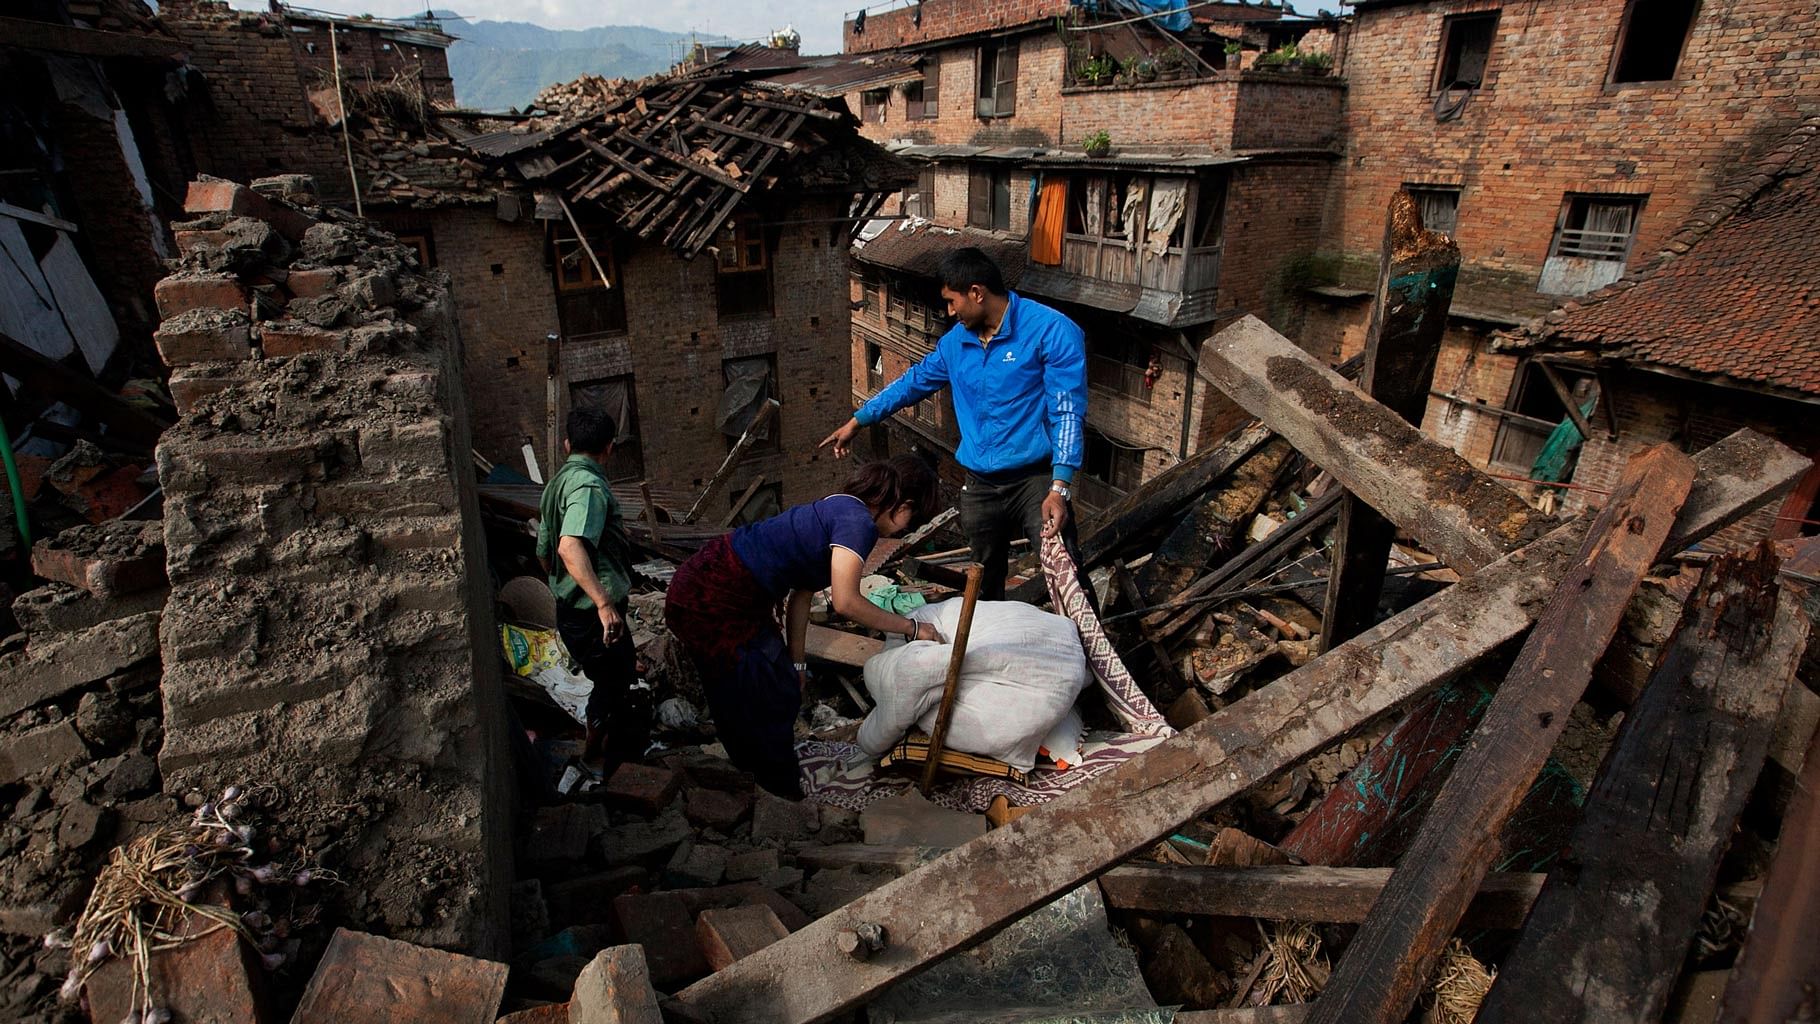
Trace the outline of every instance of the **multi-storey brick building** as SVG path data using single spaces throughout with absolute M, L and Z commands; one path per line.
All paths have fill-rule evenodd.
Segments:
M 920 58 L 921 77 L 900 85 L 856 89 L 847 96 L 867 135 L 920 166 L 920 179 L 888 213 L 911 218 L 911 226 L 888 226 L 855 249 L 854 399 L 862 398 L 927 351 L 945 322 L 931 270 L 939 250 L 974 243 L 1018 265 L 1015 288 L 1065 311 L 1087 331 L 1090 366 L 1089 433 L 1079 501 L 1095 508 L 1180 460 L 1237 423 L 1240 413 L 1192 374 L 1198 343 L 1229 319 L 1286 301 L 1283 282 L 1317 243 L 1337 148 L 1345 86 L 1320 66 L 1240 72 L 1225 44 L 1243 49 L 1242 35 L 1223 37 L 1178 12 L 1166 18 L 1093 17 L 1069 0 L 1026 0 L 988 4 L 932 0 L 844 25 L 848 56 L 907 55 Z M 951 447 L 951 425 L 933 400 L 893 424 L 925 441 Z M 1087 142 L 1102 131 L 1112 152 L 1089 154 Z
M 1388 199 L 1397 188 L 1410 188 L 1431 227 L 1452 233 L 1462 249 L 1463 265 L 1424 427 L 1479 464 L 1522 477 L 1566 409 L 1545 377 L 1521 352 L 1491 345 L 1493 335 L 1604 285 L 1665 247 L 1702 200 L 1737 168 L 1749 165 L 1804 116 L 1820 111 L 1820 52 L 1812 48 L 1813 5 L 1775 0 L 1718 5 L 1685 0 L 1649 5 L 1633 0 L 1498 2 L 1494 0 L 1367 0 L 1341 34 L 1338 64 L 1347 80 L 1343 158 L 1335 167 L 1321 258 L 1309 262 L 1296 315 L 1276 321 L 1313 351 L 1339 357 L 1362 346 Z M 1568 387 L 1597 388 L 1574 368 L 1564 368 Z

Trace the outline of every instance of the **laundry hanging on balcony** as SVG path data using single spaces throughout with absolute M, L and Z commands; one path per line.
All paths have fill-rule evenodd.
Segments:
M 1034 263 L 1055 266 L 1062 262 L 1062 245 L 1068 186 L 1065 178 L 1048 178 L 1042 182 L 1035 218 L 1031 228 L 1030 259 Z
M 1154 258 L 1166 255 L 1173 235 L 1184 214 L 1187 185 L 1184 179 L 1165 179 L 1157 182 L 1152 191 L 1147 223 L 1146 247 Z

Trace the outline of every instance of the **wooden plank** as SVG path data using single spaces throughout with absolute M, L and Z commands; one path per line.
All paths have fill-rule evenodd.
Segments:
M 805 1024 L 829 1019 L 898 981 L 984 939 L 1021 915 L 1129 857 L 1175 828 L 1457 673 L 1526 629 L 1537 609 L 1575 560 L 1590 523 L 1582 516 L 1478 573 L 1475 577 L 1417 604 L 1322 657 L 1252 693 L 1110 773 L 952 851 L 677 995 L 689 1010 L 760 1024 Z M 891 945 L 864 965 L 828 955 L 838 931 L 866 921 L 885 926 Z M 1712 477 L 1735 471 L 1711 466 L 1702 452 L 1693 505 L 1711 499 L 1699 493 Z M 1731 488 L 1738 507 L 1755 509 L 1762 495 Z M 1772 471 L 1766 471 L 1761 492 L 1787 484 Z M 1716 519 L 1736 513 L 1715 505 Z
M 691 173 L 743 194 L 750 190 L 750 183 L 735 179 L 689 155 L 674 153 L 664 148 L 651 144 L 622 130 L 615 132 L 611 138 L 639 149 L 651 155 L 665 160 Z
M 672 191 L 672 183 L 665 181 L 646 171 L 594 139 L 582 134 L 577 137 L 587 148 L 616 167 L 640 181 L 665 193 Z
M 1820 978 L 1820 732 L 1815 732 L 1807 750 L 1804 768 L 1784 819 L 1778 842 L 1744 945 L 1722 1000 L 1718 1016 L 1719 1024 L 1776 1024 L 1799 1019 L 1801 1010 L 1814 1008 L 1816 978 Z M 1806 688 L 1798 681 L 1790 691 Z
M 1668 536 L 1696 475 L 1693 461 L 1665 443 L 1634 457 L 1548 601 L 1514 664 L 1373 911 L 1347 949 L 1315 1007 L 1316 1024 L 1367 1022 L 1394 1024 L 1408 1014 L 1495 855 L 1502 827 L 1534 780 L 1591 677 L 1593 667 L 1616 632 L 1628 602 Z M 1446 592 L 1470 591 L 1478 580 L 1468 580 Z
M 1160 639 L 1170 637 L 1199 619 L 1205 606 L 1199 599 L 1237 590 L 1330 523 L 1337 513 L 1343 493 L 1336 488 L 1312 502 L 1292 521 L 1278 528 L 1263 540 L 1251 545 L 1218 570 L 1187 588 L 1168 609 L 1162 609 L 1153 615 L 1153 620 L 1168 619 L 1155 628 Z
M 1778 599 L 1777 560 L 1766 543 L 1752 552 L 1717 559 L 1693 594 L 1682 625 L 1601 768 L 1571 842 L 1571 870 L 1554 871 L 1478 1014 L 1480 1024 L 1535 1021 L 1654 1024 L 1662 1016 L 1707 902 L 1720 862 L 1764 761 L 1782 700 L 1803 651 L 1809 627 L 1797 600 Z
M 1094 528 L 1082 537 L 1079 544 L 1083 567 L 1089 570 L 1103 564 L 1129 542 L 1144 535 L 1188 505 L 1195 498 L 1264 445 L 1272 435 L 1268 429 L 1255 422 L 1217 445 L 1204 449 L 1137 488 L 1100 515 Z
M 131 404 L 100 385 L 87 375 L 52 360 L 0 332 L 0 369 L 25 384 L 23 396 L 42 395 L 51 396 L 109 426 L 111 432 L 118 432 L 149 445 L 155 443 L 167 424 L 155 414 Z
M 1393 871 L 1389 868 L 1343 868 L 1312 866 L 1221 867 L 1146 863 L 1121 865 L 1098 879 L 1108 905 L 1116 909 L 1168 913 L 1265 918 L 1270 920 L 1327 923 L 1362 923 Z M 1487 876 L 1468 908 L 1465 923 L 1471 927 L 1519 929 L 1546 877 L 1538 873 L 1496 872 Z
M 1375 298 L 1365 344 L 1360 388 L 1410 425 L 1421 427 L 1460 263 L 1459 247 L 1446 235 L 1424 230 L 1417 205 L 1406 190 L 1399 189 L 1392 198 L 1386 226 Z M 1321 651 L 1327 650 L 1362 631 L 1376 619 L 1388 556 L 1395 537 L 1395 525 L 1360 500 L 1350 495 L 1342 501 L 1322 619 Z
M 1167 535 L 1135 576 L 1140 590 L 1146 594 L 1172 594 L 1181 592 L 1204 567 L 1219 567 L 1244 548 L 1245 530 L 1276 484 L 1293 451 L 1288 442 L 1276 437 L 1235 469 Z
M 807 626 L 806 641 L 806 652 L 809 657 L 852 668 L 863 668 L 867 660 L 884 649 L 884 641 L 865 636 L 814 624 Z
M 1456 570 L 1466 574 L 1548 529 L 1550 520 L 1494 479 L 1476 470 L 1453 450 L 1433 440 L 1327 368 L 1253 316 L 1246 316 L 1203 344 L 1201 366 L 1225 394 L 1288 439 L 1305 456 L 1332 474 L 1346 489 L 1423 543 Z
M 788 152 L 794 152 L 799 144 L 791 140 L 741 128 L 716 121 L 711 121 L 696 112 L 691 119 L 704 130 L 724 135 L 728 135 L 773 146 Z
M 776 399 L 767 399 L 742 434 L 683 518 L 688 523 L 695 522 L 706 502 L 719 491 L 745 454 L 758 439 L 758 431 L 770 422 L 779 410 L 780 404 Z
M 126 57 L 171 58 L 182 56 L 188 48 L 183 41 L 155 34 L 117 32 L 10 17 L 0 17 L 0 38 L 6 46 L 64 54 L 98 57 Z
M 734 501 L 729 510 L 719 523 L 719 528 L 728 529 L 756 492 L 766 482 L 763 474 L 756 476 L 741 495 Z
M 1566 411 L 1567 415 L 1584 440 L 1592 438 L 1592 431 L 1566 383 L 1552 363 L 1545 359 L 1537 359 L 1535 362 Z M 1610 396 L 1605 396 L 1604 400 L 1609 402 Z
M 1309 1019 L 1313 1004 L 1289 1004 L 1276 1006 L 1226 1008 L 1192 1011 L 1179 1011 L 1172 1017 L 1173 1024 L 1302 1024 Z

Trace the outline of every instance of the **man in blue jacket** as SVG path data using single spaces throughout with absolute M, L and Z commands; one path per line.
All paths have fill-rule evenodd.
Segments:
M 1078 326 L 1060 312 L 1007 290 L 999 267 L 978 248 L 966 247 L 947 254 L 940 263 L 941 294 L 957 324 L 938 340 L 934 351 L 882 390 L 820 444 L 844 458 L 858 430 L 949 387 L 961 437 L 955 458 L 968 472 L 961 503 L 961 525 L 970 539 L 973 559 L 984 566 L 981 599 L 1003 599 L 1009 546 L 1014 536 L 1023 535 L 1034 545 L 1059 532 L 1072 553 L 1077 549 L 1069 503 L 1071 481 L 1082 460 L 1087 402 L 1084 334 Z

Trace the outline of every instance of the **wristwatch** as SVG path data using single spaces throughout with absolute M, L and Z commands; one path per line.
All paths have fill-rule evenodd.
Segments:
M 1053 481 L 1050 488 L 1052 493 L 1058 494 L 1065 500 L 1071 500 L 1071 489 L 1067 484 L 1057 481 Z
M 807 662 L 793 662 L 793 667 L 796 672 L 801 673 L 806 672 L 809 666 Z

